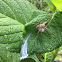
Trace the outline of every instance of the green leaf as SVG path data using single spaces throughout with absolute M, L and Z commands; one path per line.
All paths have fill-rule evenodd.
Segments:
M 21 61 L 19 62 L 37 62 L 31 58 L 27 58 Z
M 57 10 L 62 11 L 62 0 L 51 0 L 54 5 L 55 5 Z
M 36 55 L 34 54 L 35 55 L 27 56 L 29 57 L 20 61 L 22 62 L 39 62 L 39 61 Z
M 52 52 L 48 52 L 46 54 L 46 60 L 52 60 L 50 59 L 54 57 L 53 56 Z M 62 45 L 59 49 L 59 52 L 58 53 L 62 50 Z M 56 58 L 58 57 L 59 53 L 55 59 L 56 61 L 57 59 Z M 55 53 L 55 49 L 53 52 L 54 53 Z M 44 54 L 44 56 L 45 56 L 45 55 Z
M 21 1 L 23 0 L 0 0 L 0 49 L 3 49 L 5 51 L 9 51 L 11 54 L 11 52 L 16 52 L 16 54 L 19 53 L 20 54 L 21 47 L 23 42 L 23 33 L 25 32 L 25 28 L 24 24 L 28 23 L 32 18 L 31 19 L 31 15 L 32 15 L 34 10 L 37 10 L 37 8 L 27 1 L 25 0 Z M 5 53 L 5 52 L 2 53 L 2 51 L 0 51 L 1 56 L 0 57 L 1 60 L 0 62 L 7 62 L 8 60 L 12 58 L 9 57 L 9 59 L 5 56 L 3 55 L 4 53 L 6 56 L 7 53 L 6 54 Z M 19 61 L 15 61 L 14 58 L 12 57 L 13 60 L 10 62 L 17 62 Z M 5 57 L 3 58 L 5 58 L 7 59 L 3 60 L 5 59 L 2 60 L 1 58 Z M 15 57 L 15 53 L 14 54 Z M 16 59 L 18 60 L 20 59 Z
M 26 32 L 29 34 L 30 32 L 32 34 L 30 38 L 28 40 L 28 53 L 31 54 L 35 53 L 39 54 L 43 53 L 54 50 L 56 48 L 60 47 L 62 44 L 62 37 L 61 32 L 62 34 L 62 28 L 61 30 L 62 24 L 61 25 L 62 21 L 62 16 L 61 18 L 62 14 L 62 13 L 57 13 L 54 17 L 50 22 L 46 24 L 46 27 L 52 32 L 57 35 L 59 36 L 57 37 L 51 34 L 46 31 L 42 32 L 42 43 L 41 40 L 41 34 L 38 35 L 38 41 L 37 40 L 37 34 L 38 30 L 37 32 L 36 27 L 38 24 L 38 22 L 33 21 L 33 20 L 37 20 L 37 18 L 33 19 L 31 22 L 25 25 Z M 38 17 L 38 18 L 40 21 L 42 23 L 46 21 L 52 17 L 52 14 L 41 11 L 36 11 L 32 14 L 36 13 L 36 14 L 32 16 L 34 17 Z M 40 14 L 37 16 L 35 15 Z M 38 42 L 38 44 L 36 43 Z M 26 35 L 27 35 L 27 34 L 26 33 Z
M 34 9 L 38 9 L 32 5 L 32 4 L 27 1 L 23 0 L 24 1 L 18 0 L 14 0 L 16 1 L 12 0 L 11 1 L 9 0 L 0 0 L 0 10 L 1 8 L 0 13 L 0 48 L 3 49 L 15 52 L 20 52 L 20 47 L 21 49 L 20 45 L 21 46 L 23 41 L 21 40 L 23 35 L 24 28 L 24 24 L 25 24 L 31 20 L 31 16 L 34 10 Z
M 1 17 L 0 18 L 0 49 L 4 49 L 12 51 L 16 52 L 15 51 L 19 52 L 20 49 L 18 49 L 22 43 L 21 39 L 22 37 L 23 32 L 22 32 L 24 28 L 24 25 L 15 20 L 8 17 L 0 13 Z M 21 44 L 20 42 L 21 40 Z M 16 47 L 16 51 L 15 49 Z
M 1 13 L 9 17 L 18 21 L 19 22 L 23 23 L 24 24 L 31 20 L 31 16 L 34 10 L 37 9 L 37 8 L 27 1 L 23 0 L 24 1 L 20 0 L 14 0 L 16 1 L 12 0 L 0 0 L 0 10 L 1 8 L 0 13 Z
M 20 45 L 21 46 L 23 41 L 21 40 L 23 35 L 24 28 L 24 24 L 25 24 L 31 20 L 31 16 L 34 10 L 34 9 L 38 9 L 32 5 L 32 4 L 27 1 L 23 0 L 24 1 L 16 0 L 15 1 L 13 0 L 9 1 L 11 0 L 0 0 L 0 10 L 1 8 L 0 13 L 0 48 L 3 49 L 15 52 L 20 52 L 20 47 L 21 49 Z M 30 7 L 29 5 L 30 3 Z
M 47 24 L 46 25 L 47 28 L 54 33 L 60 36 L 58 38 L 51 34 L 45 31 L 42 33 L 42 43 L 41 41 L 40 34 L 38 40 L 38 45 L 36 40 L 37 38 L 37 33 L 36 29 L 35 29 L 38 24 L 38 23 L 34 21 L 33 23 L 33 20 L 37 20 L 36 16 L 37 17 L 38 17 L 41 22 L 42 23 L 52 17 L 52 14 L 42 11 L 40 11 L 34 6 L 26 0 L 21 1 L 23 0 L 0 0 L 0 51 L 1 49 L 0 54 L 1 54 L 0 56 L 0 61 L 3 62 L 7 62 L 7 58 L 9 60 L 8 58 L 13 59 L 13 62 L 16 60 L 12 57 L 5 58 L 7 57 L 6 54 L 8 54 L 9 53 L 5 53 L 9 51 L 11 54 L 11 52 L 15 54 L 12 54 L 16 57 L 15 55 L 18 53 L 20 54 L 20 50 L 23 42 L 23 38 L 24 40 L 26 36 L 27 37 L 27 32 L 28 34 L 30 33 L 32 34 L 30 38 L 28 40 L 28 54 L 37 53 L 43 53 L 47 51 L 50 51 L 60 46 L 61 46 L 62 42 L 62 36 L 61 38 L 62 29 L 61 31 L 62 23 L 61 25 L 62 21 L 61 22 L 62 18 L 62 13 L 57 13 L 53 19 Z M 4 58 L 3 61 L 1 58 Z M 19 59 L 17 59 L 17 62 L 18 62 Z M 26 34 L 26 35 L 22 35 L 25 34 Z M 4 52 L 1 51 L 3 50 Z M 5 55 L 3 55 L 4 53 Z
M 19 62 L 20 60 L 20 54 L 18 53 L 14 53 L 7 51 L 0 49 L 0 62 Z
M 37 62 L 39 62 L 39 60 L 35 54 L 30 56 L 27 58 L 32 58 L 33 59 Z
M 56 8 L 55 5 L 50 1 L 52 0 L 44 0 L 49 6 L 53 13 L 54 12 Z

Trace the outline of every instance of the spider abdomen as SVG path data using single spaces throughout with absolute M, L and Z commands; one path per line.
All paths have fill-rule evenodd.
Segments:
M 43 32 L 44 30 L 45 29 L 40 27 L 38 30 Z

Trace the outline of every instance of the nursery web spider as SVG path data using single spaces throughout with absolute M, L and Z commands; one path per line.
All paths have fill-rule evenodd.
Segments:
M 42 40 L 42 32 L 45 30 L 54 35 L 57 36 L 57 35 L 53 33 L 48 29 L 45 27 L 45 24 L 49 22 L 49 21 L 53 18 L 49 19 L 43 23 L 41 24 L 38 18 L 37 17 L 38 21 L 35 22 L 39 22 L 39 25 L 36 26 L 36 30 L 38 30 L 37 37 L 37 42 L 38 40 L 38 35 L 40 31 L 41 33 L 41 42 Z M 34 19 L 34 21 L 35 21 L 35 20 Z

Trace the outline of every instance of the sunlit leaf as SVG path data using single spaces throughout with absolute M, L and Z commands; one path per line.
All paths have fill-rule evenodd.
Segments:
M 57 10 L 62 11 L 62 0 L 51 0 L 54 5 L 55 5 Z
M 50 1 L 52 0 L 44 0 L 49 6 L 53 13 L 54 12 L 56 8 L 55 5 Z

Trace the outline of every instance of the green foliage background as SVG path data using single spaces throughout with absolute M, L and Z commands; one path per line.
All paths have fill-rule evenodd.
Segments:
M 54 50 L 56 48 L 60 47 L 62 44 L 62 36 L 61 32 L 62 34 L 62 28 L 61 30 L 62 26 L 62 19 L 61 15 L 62 17 L 62 12 L 57 12 L 59 13 L 55 14 L 54 18 L 47 24 L 46 25 L 47 28 L 54 33 L 58 35 L 58 38 L 51 34 L 46 31 L 45 30 L 42 34 L 42 43 L 41 40 L 40 35 L 39 33 L 38 44 L 37 43 L 37 38 L 36 40 L 37 36 L 37 32 L 36 29 L 35 29 L 38 24 L 38 23 L 33 21 L 33 20 L 37 20 L 37 16 L 41 23 L 42 23 L 51 18 L 52 16 L 52 14 L 42 11 L 38 10 L 34 5 L 30 3 L 26 0 L 21 1 L 23 0 L 0 0 L 0 62 L 9 62 L 7 61 L 14 62 L 18 62 L 20 57 L 20 53 L 21 47 L 23 43 L 23 41 L 28 35 L 29 34 L 31 33 L 31 36 L 28 40 L 28 54 L 35 54 L 33 53 L 38 54 L 45 53 L 45 52 Z

